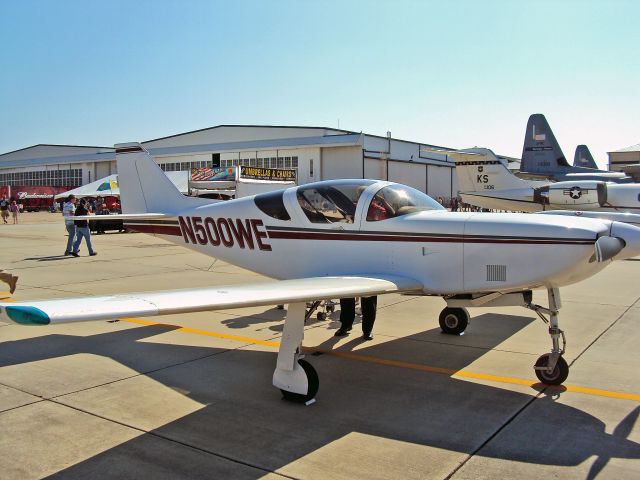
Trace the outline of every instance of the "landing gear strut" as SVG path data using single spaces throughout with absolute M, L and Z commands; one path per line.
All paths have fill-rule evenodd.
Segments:
M 541 382 L 550 385 L 560 385 L 565 381 L 569 373 L 569 366 L 562 356 L 565 353 L 566 341 L 564 333 L 558 326 L 558 315 L 561 304 L 559 292 L 557 288 L 548 288 L 549 309 L 529 302 L 526 307 L 534 311 L 543 321 L 549 325 L 549 332 L 552 342 L 552 348 L 551 352 L 540 356 L 536 362 L 534 368 L 536 375 Z M 545 315 L 549 315 L 548 319 Z
M 275 370 L 273 376 L 273 385 L 280 389 L 285 399 L 296 402 L 308 404 L 313 403 L 319 387 L 319 379 L 316 371 L 307 361 L 303 360 L 302 347 L 302 342 L 304 334 L 304 325 L 306 313 L 306 303 L 294 303 L 289 305 L 286 318 Z

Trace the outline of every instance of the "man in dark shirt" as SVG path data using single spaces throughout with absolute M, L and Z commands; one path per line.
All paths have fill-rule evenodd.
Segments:
M 0 200 L 0 213 L 4 222 L 4 223 L 8 223 L 9 211 L 9 201 L 4 195 Z
M 76 228 L 76 240 L 71 253 L 75 258 L 79 256 L 79 249 L 83 236 L 85 239 L 90 256 L 98 255 L 93 249 L 90 236 L 91 236 L 87 220 L 76 220 L 74 221 Z M 83 198 L 76 209 L 75 216 L 85 216 L 89 214 L 86 201 Z

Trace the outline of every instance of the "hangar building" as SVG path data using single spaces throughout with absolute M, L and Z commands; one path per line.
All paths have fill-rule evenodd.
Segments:
M 323 127 L 232 125 L 221 125 L 213 127 L 141 142 L 165 171 L 186 170 L 197 167 L 224 167 L 236 165 L 297 169 L 299 184 L 334 178 L 362 178 L 385 179 L 410 185 L 434 197 L 449 198 L 457 193 L 457 181 L 453 162 L 446 155 L 431 150 L 447 151 L 452 149 L 398 139 Z M 86 184 L 116 172 L 114 148 L 100 147 L 57 145 L 36 145 L 0 155 L 0 185 L 49 185 L 75 187 Z
M 640 144 L 636 144 L 631 146 L 614 151 L 608 152 L 609 160 L 609 170 L 614 171 L 622 171 L 633 177 L 636 182 L 640 182 Z

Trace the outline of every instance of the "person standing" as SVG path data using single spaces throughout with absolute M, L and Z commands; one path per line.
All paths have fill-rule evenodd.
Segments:
M 13 220 L 13 224 L 18 224 L 18 220 L 19 212 L 20 208 L 17 203 L 14 199 L 9 206 L 9 209 L 11 213 Z
M 362 328 L 363 334 L 361 338 L 364 340 L 373 340 L 372 331 L 375 322 L 377 309 L 377 296 L 361 297 L 362 321 Z M 338 337 L 346 336 L 351 329 L 355 318 L 355 298 L 344 298 L 340 300 L 341 309 L 340 316 L 341 326 L 334 335 Z
M 76 236 L 76 240 L 71 253 L 74 257 L 79 257 L 79 246 L 84 236 L 90 256 L 94 256 L 98 254 L 93 249 L 90 236 L 91 236 L 89 228 L 88 221 L 83 219 L 84 220 L 75 220 Z M 75 216 L 85 216 L 89 214 L 88 206 L 85 200 L 82 199 L 79 206 L 76 209 Z
M 65 255 L 71 255 L 73 243 L 74 243 L 76 233 L 76 229 L 73 217 L 75 213 L 75 209 L 76 197 L 73 195 L 69 195 L 64 203 L 62 208 L 62 212 L 65 222 L 65 226 L 68 233 L 68 237 L 67 244 L 65 251 Z
M 0 214 L 5 224 L 8 223 L 9 209 L 9 201 L 4 195 L 0 200 Z

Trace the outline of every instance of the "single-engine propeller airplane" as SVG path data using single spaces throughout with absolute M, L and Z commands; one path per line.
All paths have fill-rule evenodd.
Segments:
M 0 304 L 0 319 L 26 325 L 37 325 L 116 318 L 122 316 L 146 316 L 289 303 L 272 383 L 290 400 L 307 402 L 315 398 L 319 384 L 316 371 L 302 356 L 306 301 L 390 293 L 442 296 L 448 303 L 438 318 L 443 333 L 460 334 L 467 327 L 469 316 L 466 307 L 523 306 L 533 310 L 548 323 L 553 348 L 537 360 L 534 372 L 543 383 L 560 384 L 567 378 L 569 368 L 564 358 L 564 334 L 559 327 L 560 287 L 593 276 L 611 261 L 640 255 L 640 228 L 623 223 L 581 218 L 539 215 L 448 212 L 427 195 L 409 187 L 391 182 L 361 179 L 324 181 L 219 203 L 182 196 L 139 143 L 115 145 L 125 223 L 129 228 L 148 233 L 275 279 L 269 282 L 189 290 L 181 290 Z M 544 288 L 548 291 L 549 308 L 532 303 L 533 288 Z

